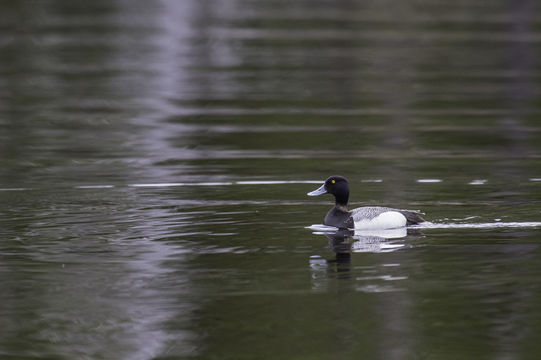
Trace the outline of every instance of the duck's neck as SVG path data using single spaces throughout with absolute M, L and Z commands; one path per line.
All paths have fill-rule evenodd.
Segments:
M 349 191 L 345 190 L 347 191 L 342 191 L 338 194 L 335 194 L 335 206 L 338 210 L 342 211 L 347 212 L 347 207 L 349 196 Z

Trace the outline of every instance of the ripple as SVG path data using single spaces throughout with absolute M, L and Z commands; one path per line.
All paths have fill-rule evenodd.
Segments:
M 468 183 L 468 185 L 483 185 L 489 180 L 483 179 L 475 179 L 477 180 L 473 180 Z
M 265 185 L 288 184 L 320 184 L 323 182 L 320 180 L 255 180 L 250 181 L 240 181 L 218 182 L 190 182 L 168 183 L 152 183 L 132 184 L 128 184 L 129 187 L 139 187 L 143 188 L 147 187 L 151 188 L 156 187 L 167 187 L 190 186 L 220 186 L 243 185 Z
M 421 224 L 411 226 L 411 228 L 422 229 L 458 229 L 462 228 L 471 229 L 479 229 L 502 228 L 532 228 L 541 227 L 541 222 L 501 222 L 479 223 L 438 223 L 426 222 Z
M 443 181 L 442 179 L 419 179 L 417 180 L 416 181 L 416 182 L 421 183 L 439 183 Z
M 166 187 L 189 186 L 218 186 L 231 185 L 234 183 L 230 182 L 196 182 L 192 183 L 155 183 L 133 184 L 128 184 L 129 187 L 139 187 L 143 188 L 152 187 Z
M 256 180 L 222 181 L 180 182 L 130 183 L 125 185 L 121 184 L 94 184 L 76 185 L 66 186 L 73 189 L 82 190 L 94 190 L 120 188 L 126 187 L 133 188 L 158 188 L 181 187 L 199 187 L 226 186 L 249 185 L 275 185 L 298 184 L 321 184 L 324 180 Z M 427 178 L 411 180 L 420 184 L 441 183 L 445 181 L 456 181 L 455 179 Z M 0 192 L 25 191 L 48 188 L 49 187 L 35 187 L 31 188 L 27 187 L 11 187 L 0 188 Z M 369 178 L 354 181 L 358 183 L 382 183 L 386 180 L 378 178 Z M 489 181 L 486 179 L 475 179 L 466 183 L 469 185 L 485 185 Z M 535 182 L 541 182 L 541 178 L 527 178 L 526 181 Z
M 284 184 L 320 184 L 324 181 L 320 180 L 293 180 L 289 181 L 271 180 L 256 180 L 254 181 L 239 181 L 235 182 L 235 184 L 240 185 L 263 185 Z
M 356 288 L 356 291 L 368 293 L 381 293 L 392 292 L 403 291 L 406 289 L 391 286 L 373 285 L 367 285 L 365 286 L 361 286 Z

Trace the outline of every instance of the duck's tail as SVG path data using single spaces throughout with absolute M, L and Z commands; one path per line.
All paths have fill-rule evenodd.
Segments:
M 399 210 L 399 212 L 405 216 L 407 221 L 406 225 L 413 225 L 421 223 L 427 221 L 420 215 L 424 215 L 424 214 L 418 211 L 412 210 Z

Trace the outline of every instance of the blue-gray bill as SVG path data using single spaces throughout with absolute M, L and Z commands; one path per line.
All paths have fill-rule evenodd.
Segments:
M 322 186 L 315 190 L 306 194 L 309 196 L 316 196 L 321 195 L 327 193 L 327 190 L 325 188 L 325 184 L 322 185 Z

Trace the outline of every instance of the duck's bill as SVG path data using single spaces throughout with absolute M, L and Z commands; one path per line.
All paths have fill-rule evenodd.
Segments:
M 322 186 L 315 190 L 306 194 L 309 196 L 316 196 L 321 195 L 327 193 L 327 190 L 325 188 L 325 184 L 322 185 Z

